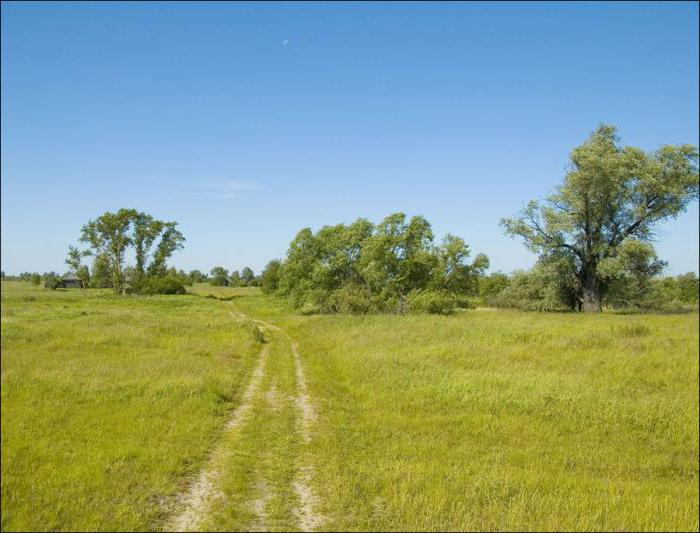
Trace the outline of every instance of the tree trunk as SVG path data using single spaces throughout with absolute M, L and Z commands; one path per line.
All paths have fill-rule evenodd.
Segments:
M 584 312 L 601 312 L 601 298 L 599 282 L 595 271 L 590 272 L 584 277 L 582 289 L 582 304 Z
M 115 260 L 114 263 L 112 275 L 113 290 L 115 294 L 120 295 L 122 294 L 122 279 L 121 266 L 119 262 Z

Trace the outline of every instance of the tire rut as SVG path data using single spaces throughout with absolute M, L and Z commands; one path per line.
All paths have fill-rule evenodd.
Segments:
M 221 444 L 209 457 L 206 463 L 207 465 L 200 473 L 197 479 L 188 490 L 177 498 L 177 507 L 182 509 L 168 524 L 163 530 L 167 531 L 194 531 L 206 515 L 207 511 L 213 500 L 220 496 L 215 489 L 216 481 L 219 476 L 218 464 L 228 455 Z M 252 400 L 260 388 L 263 377 L 269 346 L 265 346 L 260 351 L 258 364 L 251 377 L 240 404 L 234 411 L 224 427 L 224 435 L 236 430 L 241 424 L 252 407 Z
M 170 520 L 163 531 L 193 531 L 202 523 L 212 505 L 224 496 L 216 489 L 217 481 L 221 473 L 219 469 L 231 453 L 224 445 L 227 439 L 222 439 L 218 447 L 210 454 L 205 467 L 188 489 L 177 498 L 177 508 L 182 510 Z M 276 325 L 266 321 L 253 319 L 242 313 L 235 310 L 228 310 L 229 314 L 234 321 L 254 323 L 264 330 L 277 332 L 288 340 L 294 361 L 297 389 L 297 394 L 294 400 L 299 414 L 297 419 L 299 435 L 305 445 L 310 444 L 312 427 L 316 419 L 316 413 L 309 396 L 302 362 L 297 344 L 286 331 Z M 311 531 L 322 526 L 325 519 L 314 511 L 318 504 L 318 500 L 312 488 L 313 467 L 302 460 L 298 467 L 298 473 L 291 487 L 298 500 L 298 505 L 293 512 L 298 521 L 298 527 L 303 531 Z M 269 343 L 261 349 L 258 364 L 253 372 L 240 404 L 231 415 L 224 428 L 224 436 L 236 430 L 243 422 L 253 406 L 253 400 L 260 390 L 265 373 L 265 366 L 270 347 Z M 250 503 L 257 520 L 250 526 L 255 530 L 264 530 L 266 519 L 265 507 L 270 498 L 270 494 L 264 480 L 259 480 L 256 487 L 259 497 Z M 274 403 L 275 391 L 270 391 L 266 397 L 268 401 Z

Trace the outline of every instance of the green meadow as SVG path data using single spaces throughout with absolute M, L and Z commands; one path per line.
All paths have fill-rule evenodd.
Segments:
M 2 530 L 147 530 L 159 526 L 184 480 L 198 469 L 249 374 L 258 349 L 247 330 L 219 311 L 218 302 L 196 296 L 135 298 L 112 296 L 111 291 L 92 290 L 83 298 L 78 290 L 51 291 L 20 282 L 2 282 Z
M 2 530 L 167 530 L 183 509 L 184 496 L 202 471 L 215 473 L 207 505 L 197 508 L 195 530 L 698 530 L 698 314 L 592 314 L 519 312 L 482 308 L 449 315 L 299 315 L 281 299 L 264 296 L 256 289 L 230 289 L 196 285 L 186 296 L 113 296 L 108 291 L 46 290 L 21 282 L 2 282 Z M 305 396 L 314 413 L 304 413 L 301 398 Z

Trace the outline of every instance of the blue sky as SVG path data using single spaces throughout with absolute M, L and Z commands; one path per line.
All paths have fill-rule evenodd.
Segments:
M 623 143 L 652 150 L 663 144 L 698 143 L 698 3 L 690 3 L 285 3 L 2 3 L 2 147 L 1 172 L 2 269 L 6 272 L 64 270 L 66 246 L 76 243 L 82 223 L 106 211 L 131 206 L 165 219 L 178 221 L 188 243 L 171 261 L 182 269 L 251 266 L 258 272 L 270 258 L 281 257 L 298 229 L 368 217 L 375 221 L 394 211 L 426 215 L 438 237 L 448 232 L 463 236 L 474 252 L 486 252 L 495 271 L 530 267 L 535 259 L 520 243 L 504 236 L 498 219 L 517 213 L 527 200 L 544 196 L 564 177 L 569 152 L 601 122 L 617 124 Z M 698 270 L 698 203 L 685 214 L 659 228 L 658 254 L 669 262 L 668 274 Z

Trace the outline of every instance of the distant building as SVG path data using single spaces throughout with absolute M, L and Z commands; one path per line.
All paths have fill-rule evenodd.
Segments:
M 82 286 L 81 281 L 76 275 L 71 273 L 66 275 L 62 277 L 63 287 L 68 288 L 81 288 Z

